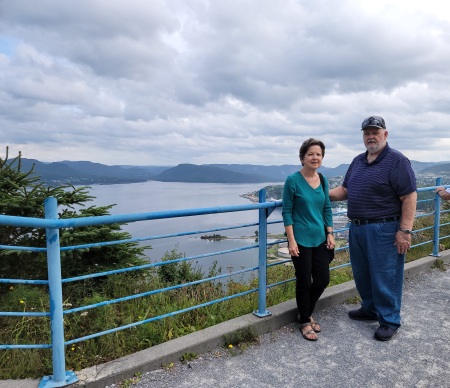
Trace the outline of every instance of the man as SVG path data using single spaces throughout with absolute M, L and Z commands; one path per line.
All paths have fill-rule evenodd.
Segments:
M 387 341 L 393 338 L 400 326 L 400 313 L 403 283 L 405 254 L 411 246 L 411 235 L 415 215 L 417 198 L 415 176 L 409 160 L 401 153 L 389 147 L 387 141 L 388 133 L 384 119 L 379 116 L 370 116 L 362 122 L 363 140 L 367 151 L 354 158 L 346 174 L 342 185 L 329 191 L 331 201 L 348 200 L 349 234 L 350 257 L 355 283 L 362 300 L 360 309 L 349 311 L 349 318 L 359 320 L 378 320 L 379 326 L 374 335 L 377 340 Z
M 444 187 L 437 187 L 435 190 L 435 191 L 442 199 L 446 200 L 450 200 L 450 188 L 445 189 Z

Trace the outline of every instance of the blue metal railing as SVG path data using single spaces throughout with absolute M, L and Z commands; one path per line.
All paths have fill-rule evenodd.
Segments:
M 53 375 L 42 378 L 39 387 L 62 387 L 76 382 L 77 378 L 74 372 L 65 370 L 65 347 L 80 342 L 114 332 L 173 316 L 220 302 L 252 293 L 258 292 L 258 306 L 254 313 L 257 317 L 264 317 L 271 314 L 266 308 L 266 295 L 267 289 L 295 280 L 295 278 L 287 279 L 271 284 L 267 284 L 266 268 L 290 262 L 290 259 L 267 264 L 267 247 L 284 242 L 284 239 L 268 243 L 267 238 L 268 225 L 283 223 L 281 220 L 267 221 L 269 217 L 275 209 L 282 206 L 281 201 L 266 202 L 265 189 L 259 192 L 259 203 L 255 204 L 146 213 L 62 219 L 58 219 L 58 205 L 55 198 L 46 198 L 45 203 L 45 219 L 0 215 L 0 224 L 17 227 L 46 228 L 47 248 L 11 246 L 0 245 L 0 249 L 47 252 L 48 280 L 0 279 L 0 283 L 40 285 L 49 285 L 50 312 L 0 312 L 0 316 L 18 316 L 50 317 L 51 344 L 0 344 L 0 349 L 52 349 Z M 143 241 L 249 227 L 258 226 L 258 244 L 224 251 L 216 252 L 108 271 L 70 278 L 62 279 L 60 253 L 63 251 Z M 258 266 L 172 286 L 93 304 L 64 310 L 62 296 L 62 284 L 97 277 L 134 271 L 239 251 L 258 248 Z M 244 274 L 252 271 L 258 271 L 258 287 L 204 303 L 135 322 L 122 326 L 70 340 L 64 339 L 64 316 L 70 314 L 128 300 L 134 299 L 217 280 L 234 275 Z M 184 231 L 180 233 L 97 243 L 60 247 L 59 232 L 60 228 L 76 228 L 84 226 L 124 223 L 182 217 L 258 210 L 258 222 L 247 224 L 197 231 Z M 419 242 L 411 247 L 433 243 L 433 256 L 439 256 L 439 241 L 450 236 L 440 237 L 440 227 L 448 224 L 440 225 L 440 215 L 449 211 L 441 210 L 441 199 L 437 194 L 432 198 L 418 201 L 418 203 L 434 202 L 434 209 L 432 213 L 417 214 L 416 218 L 434 216 L 434 225 L 414 230 L 414 234 L 433 229 L 433 240 Z M 432 192 L 436 186 L 441 186 L 441 178 L 437 178 L 435 187 L 418 188 L 417 192 Z M 349 262 L 330 268 L 334 269 L 350 266 Z M 334 231 L 339 232 L 347 232 L 348 226 Z M 338 251 L 347 249 L 348 245 L 337 248 Z M 346 214 L 341 211 L 333 214 L 337 215 Z

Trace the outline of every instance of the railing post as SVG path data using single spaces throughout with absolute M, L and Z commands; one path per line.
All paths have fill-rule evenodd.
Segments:
M 60 387 L 75 383 L 78 379 L 73 371 L 65 371 L 65 356 L 63 311 L 62 292 L 62 284 L 59 235 L 59 229 L 55 228 L 46 228 L 47 255 L 48 276 L 49 286 L 50 311 L 53 375 L 43 377 L 40 382 L 39 388 Z M 45 199 L 44 206 L 46 219 L 58 219 L 57 204 L 57 200 L 53 196 Z
M 436 192 L 435 197 L 435 205 L 434 226 L 433 247 L 433 252 L 431 256 L 439 257 L 439 245 L 440 223 L 440 217 L 441 199 L 440 197 Z M 443 178 L 439 177 L 436 180 L 436 186 L 440 186 L 441 184 L 442 179 Z
M 267 209 L 259 209 L 259 215 L 258 248 L 259 255 L 258 284 L 258 310 L 253 312 L 253 314 L 259 317 L 265 317 L 272 314 L 266 310 L 267 279 L 267 218 L 268 214 Z M 259 203 L 266 203 L 266 190 L 262 188 L 259 192 Z

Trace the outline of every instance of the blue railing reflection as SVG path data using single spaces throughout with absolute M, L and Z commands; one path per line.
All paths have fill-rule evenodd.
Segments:
M 169 317 L 230 299 L 239 297 L 252 293 L 258 293 L 258 307 L 253 313 L 261 318 L 271 314 L 266 308 L 266 295 L 267 289 L 295 280 L 294 278 L 267 285 L 266 268 L 290 262 L 290 258 L 267 264 L 267 248 L 275 244 L 286 243 L 286 238 L 268 242 L 267 235 L 268 225 L 282 224 L 282 219 L 268 220 L 275 209 L 282 207 L 281 201 L 266 202 L 265 189 L 259 192 L 259 203 L 254 204 L 145 213 L 64 219 L 58 219 L 58 205 L 55 198 L 48 198 L 45 202 L 45 219 L 19 217 L 0 215 L 0 225 L 19 227 L 46 228 L 46 248 L 0 245 L 0 249 L 11 250 L 20 250 L 47 253 L 48 280 L 0 279 L 0 283 L 14 284 L 49 285 L 50 312 L 0 312 L 0 316 L 21 316 L 49 317 L 51 329 L 51 344 L 0 344 L 0 349 L 52 349 L 53 375 L 43 377 L 39 387 L 65 386 L 76 382 L 77 378 L 74 372 L 65 370 L 65 347 L 79 342 Z M 61 267 L 60 252 L 65 251 L 119 244 L 148 241 L 173 237 L 207 233 L 258 226 L 258 242 L 244 247 L 192 256 L 142 265 L 69 278 L 61 278 Z M 64 310 L 62 296 L 62 284 L 98 277 L 106 276 L 199 259 L 252 249 L 258 251 L 258 265 L 232 272 L 204 278 L 199 280 L 92 304 Z M 135 322 L 108 330 L 65 341 L 63 324 L 65 315 L 71 314 L 107 305 L 144 297 L 207 282 L 215 281 L 228 277 L 257 271 L 258 287 L 186 308 Z M 258 222 L 204 230 L 188 231 L 172 234 L 158 235 L 115 241 L 60 247 L 59 242 L 59 229 L 64 228 L 75 228 L 87 226 L 145 221 L 244 211 L 258 211 Z M 450 223 L 440 224 L 440 215 L 449 211 L 441 209 L 441 198 L 434 194 L 429 199 L 419 200 L 417 205 L 429 202 L 433 211 L 426 213 L 417 213 L 416 218 L 435 216 L 433 225 L 414 230 L 414 234 L 433 229 L 433 239 L 416 243 L 412 247 L 433 243 L 433 256 L 439 256 L 439 241 L 450 236 L 440 236 L 440 228 Z M 441 178 L 437 178 L 435 187 L 418 188 L 418 192 L 432 192 L 434 188 L 441 185 Z M 338 233 L 344 233 L 349 230 L 348 226 L 334 230 Z M 332 266 L 332 270 L 351 265 L 348 263 Z M 338 211 L 333 216 L 344 216 L 346 211 Z M 346 250 L 349 246 L 345 245 L 335 249 L 339 251 Z

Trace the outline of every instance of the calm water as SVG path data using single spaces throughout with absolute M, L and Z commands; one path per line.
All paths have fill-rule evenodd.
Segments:
M 250 204 L 249 200 L 239 196 L 274 183 L 252 184 L 226 184 L 165 182 L 149 181 L 144 183 L 108 185 L 92 185 L 90 192 L 95 197 L 94 204 L 100 206 L 116 204 L 110 211 L 111 214 L 124 214 L 211 207 Z M 134 237 L 144 237 L 198 230 L 202 230 L 258 222 L 258 210 L 250 211 L 187 217 L 137 222 L 124 226 L 123 229 L 129 232 Z M 212 252 L 227 250 L 256 244 L 255 239 L 255 231 L 259 228 L 255 226 L 248 228 L 215 232 L 221 235 L 228 236 L 227 240 L 217 241 L 202 240 L 199 235 L 175 237 L 144 242 L 143 245 L 151 245 L 152 249 L 145 251 L 152 262 L 160 260 L 166 252 L 176 249 L 187 257 Z M 205 273 L 216 259 L 223 273 L 234 270 L 258 265 L 258 253 L 256 248 L 250 250 L 218 255 L 211 258 L 194 259 L 193 263 L 202 268 Z M 281 223 L 269 227 L 271 233 L 283 233 L 284 229 Z M 277 208 L 268 220 L 281 220 L 281 211 Z

